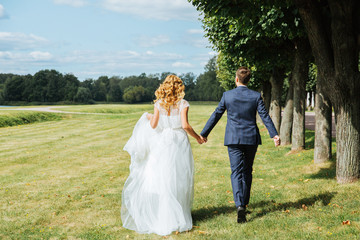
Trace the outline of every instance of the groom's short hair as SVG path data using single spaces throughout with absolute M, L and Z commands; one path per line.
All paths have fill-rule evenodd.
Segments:
M 242 84 L 247 84 L 249 82 L 251 75 L 251 74 L 250 70 L 246 67 L 242 66 L 243 67 L 239 67 L 239 68 L 236 72 L 236 76 Z

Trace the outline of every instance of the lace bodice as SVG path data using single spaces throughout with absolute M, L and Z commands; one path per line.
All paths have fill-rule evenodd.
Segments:
M 182 99 L 177 104 L 170 107 L 170 113 L 164 108 L 160 105 L 160 100 L 155 103 L 155 107 L 159 110 L 160 116 L 158 126 L 163 129 L 168 128 L 176 129 L 177 128 L 181 128 L 181 119 L 180 114 L 183 109 L 187 107 L 189 107 L 189 103 L 186 100 Z

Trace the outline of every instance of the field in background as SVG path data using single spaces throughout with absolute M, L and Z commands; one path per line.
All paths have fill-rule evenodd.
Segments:
M 71 112 L 106 113 L 116 113 L 107 115 L 85 114 L 57 114 L 61 119 L 11 127 L 0 128 L 0 239 L 164 239 L 156 235 L 141 235 L 129 230 L 122 228 L 120 215 L 121 201 L 121 190 L 129 172 L 129 155 L 121 149 L 129 138 L 136 122 L 143 112 L 152 110 L 152 105 L 66 106 L 58 109 Z M 335 157 L 330 162 L 314 166 L 312 162 L 314 133 L 307 130 L 306 150 L 287 156 L 290 147 L 274 148 L 266 130 L 261 128 L 263 143 L 259 148 L 255 161 L 252 193 L 249 208 L 248 222 L 241 225 L 236 223 L 236 212 L 232 198 L 229 163 L 226 149 L 223 145 L 223 137 L 226 120 L 224 115 L 209 137 L 209 143 L 199 146 L 194 139 L 190 139 L 195 160 L 195 199 L 192 213 L 195 226 L 191 232 L 169 235 L 169 239 L 360 239 L 360 183 L 337 185 L 335 178 Z M 216 105 L 200 105 L 192 104 L 190 108 L 190 122 L 196 131 L 200 132 Z

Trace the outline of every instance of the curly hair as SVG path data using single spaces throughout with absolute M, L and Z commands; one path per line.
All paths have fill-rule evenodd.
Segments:
M 153 101 L 156 102 L 160 100 L 160 105 L 167 110 L 169 110 L 171 106 L 175 104 L 181 100 L 185 95 L 185 87 L 181 79 L 175 75 L 168 75 L 164 81 L 155 92 L 156 100 Z

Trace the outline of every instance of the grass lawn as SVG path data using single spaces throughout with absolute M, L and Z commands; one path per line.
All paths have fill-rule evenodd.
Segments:
M 122 187 L 129 173 L 130 157 L 122 149 L 132 132 L 133 127 L 143 111 L 148 111 L 153 108 L 149 105 L 120 105 L 106 106 L 94 105 L 90 106 L 65 106 L 59 110 L 78 112 L 123 113 L 125 114 L 93 115 L 64 114 L 61 120 L 43 122 L 4 128 L 0 129 L 0 239 L 164 239 L 156 235 L 142 235 L 123 228 L 120 215 Z M 314 134 L 311 130 L 307 132 L 306 150 L 290 155 L 285 155 L 290 151 L 290 147 L 275 148 L 265 128 L 260 128 L 264 143 L 259 148 L 255 161 L 252 191 L 249 208 L 248 222 L 240 225 L 236 223 L 236 213 L 231 192 L 230 171 L 227 149 L 223 145 L 223 138 L 226 121 L 225 115 L 210 134 L 208 144 L 198 145 L 194 139 L 190 139 L 192 145 L 195 162 L 195 195 L 192 213 L 195 227 L 191 231 L 164 237 L 168 239 L 360 239 L 360 183 L 337 185 L 335 178 L 335 158 L 327 163 L 316 165 L 312 162 Z M 216 105 L 212 104 L 202 105 L 194 105 L 190 107 L 190 122 L 196 131 L 200 132 Z

